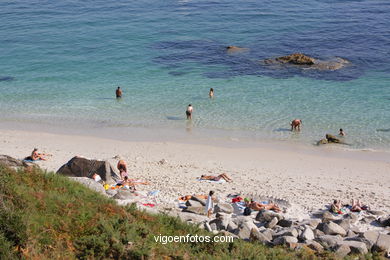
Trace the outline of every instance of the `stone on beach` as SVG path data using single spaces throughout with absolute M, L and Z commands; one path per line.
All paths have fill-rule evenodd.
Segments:
M 321 245 L 328 249 L 331 248 L 335 247 L 337 244 L 337 243 L 342 241 L 342 237 L 338 235 L 337 236 L 327 235 L 321 235 L 323 236 L 318 236 L 316 239 Z
M 283 217 L 281 214 L 268 210 L 260 210 L 258 214 L 257 214 L 255 219 L 258 221 L 263 222 L 268 222 L 272 220 L 275 216 L 279 221 L 284 218 Z
M 88 188 L 97 192 L 101 194 L 107 195 L 106 194 L 106 192 L 102 184 L 101 184 L 90 178 L 84 177 L 70 177 L 70 179 L 77 182 L 82 184 Z
M 328 222 L 330 223 L 325 223 L 323 227 L 323 232 L 328 235 L 338 235 L 345 236 L 346 234 L 346 230 L 337 224 L 333 222 Z
M 21 160 L 19 160 L 7 155 L 0 155 L 0 165 L 2 165 L 8 167 L 15 168 L 26 167 L 30 165 Z
M 306 227 L 300 236 L 300 240 L 301 239 L 305 241 L 310 240 L 314 240 L 315 237 L 313 232 L 311 228 L 307 227 Z
M 269 238 L 258 230 L 257 228 L 252 228 L 250 234 L 250 238 L 249 236 L 250 241 L 256 241 L 260 242 L 264 244 L 269 244 L 271 242 Z
M 298 239 L 296 237 L 290 236 L 280 236 L 282 237 L 278 237 L 274 239 L 273 244 L 276 245 L 284 245 L 292 243 L 298 243 Z
M 233 213 L 234 211 L 234 210 L 231 204 L 227 203 L 219 203 L 215 206 L 214 211 L 216 212 Z
M 337 244 L 339 246 L 345 245 L 350 247 L 351 253 L 360 254 L 364 254 L 368 253 L 368 250 L 366 245 L 364 242 L 356 241 L 349 241 L 343 240 L 345 241 L 338 241 Z
M 85 177 L 92 178 L 93 174 L 95 173 L 99 175 L 104 182 L 112 184 L 117 182 L 115 181 L 120 179 L 120 178 L 111 164 L 107 161 L 90 160 L 85 158 L 79 157 L 74 157 L 61 167 L 56 173 L 59 174 L 71 177 Z

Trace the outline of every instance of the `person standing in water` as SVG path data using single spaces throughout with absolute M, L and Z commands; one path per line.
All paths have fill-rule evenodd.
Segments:
M 122 96 L 122 91 L 120 87 L 118 86 L 116 90 L 116 98 L 121 98 Z
M 300 131 L 300 128 L 302 124 L 302 120 L 298 119 L 294 119 L 291 123 L 291 131 L 296 130 Z
M 187 120 L 192 119 L 193 108 L 191 104 L 189 104 L 186 111 Z
M 213 88 L 210 88 L 209 95 L 210 98 L 213 98 L 214 96 L 214 92 Z
M 345 136 L 346 135 L 344 131 L 342 131 L 344 130 L 340 128 L 339 133 L 340 136 Z

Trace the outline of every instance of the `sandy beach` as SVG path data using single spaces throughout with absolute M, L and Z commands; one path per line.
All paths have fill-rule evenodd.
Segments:
M 128 142 L 90 136 L 70 135 L 14 130 L 0 130 L 0 152 L 20 159 L 28 155 L 34 147 L 38 147 L 40 151 L 52 154 L 47 161 L 38 162 L 39 167 L 51 171 L 55 171 L 75 155 L 93 159 L 108 160 L 115 165 L 118 157 L 127 161 L 130 177 L 149 181 L 150 185 L 142 186 L 138 189 L 147 191 L 160 190 L 160 208 L 175 207 L 178 196 L 190 194 L 205 194 L 210 190 L 215 190 L 218 197 L 225 199 L 228 194 L 258 194 L 287 200 L 294 205 L 295 212 L 289 212 L 293 216 L 298 216 L 311 211 L 322 209 L 334 199 L 340 199 L 346 204 L 353 198 L 358 199 L 378 210 L 390 211 L 390 159 L 386 159 L 386 154 L 378 155 L 374 152 L 346 151 L 335 149 L 322 149 L 314 147 L 295 147 L 284 145 L 259 144 L 251 147 L 239 146 L 228 146 L 167 142 Z M 216 175 L 226 172 L 234 182 L 221 184 L 202 182 L 195 179 L 203 175 Z M 163 158 L 166 163 L 159 163 Z

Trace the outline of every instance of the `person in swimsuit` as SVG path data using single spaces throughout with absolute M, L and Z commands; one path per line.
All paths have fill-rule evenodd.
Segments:
M 353 212 L 359 212 L 363 210 L 367 210 L 370 208 L 366 205 L 363 205 L 360 200 L 351 199 L 353 200 L 351 202 L 352 206 L 350 210 Z
M 302 124 L 302 120 L 298 119 L 294 119 L 291 123 L 291 131 L 296 130 L 300 131 L 300 128 Z
M 191 104 L 189 104 L 186 111 L 187 120 L 192 119 L 193 108 Z
M 135 191 L 136 189 L 136 187 L 134 183 L 128 179 L 128 176 L 125 176 L 123 181 L 122 183 L 123 187 L 124 187 L 131 190 Z
M 250 203 L 248 199 L 245 199 L 245 206 L 251 208 L 251 209 L 256 211 L 265 210 L 271 210 L 276 212 L 280 212 L 281 211 L 277 204 L 271 202 L 268 204 L 264 204 L 257 202 L 252 199 L 251 199 Z
M 203 180 L 207 180 L 218 181 L 222 179 L 223 179 L 228 182 L 232 182 L 232 179 L 229 177 L 228 177 L 226 173 L 223 173 L 217 176 L 210 176 L 202 175 L 200 179 Z
M 116 90 L 116 98 L 121 98 L 122 96 L 122 91 L 120 87 L 118 86 Z
M 213 213 L 214 205 L 214 201 L 213 194 L 214 196 L 214 191 L 210 191 L 209 194 L 209 195 L 206 201 L 205 210 L 208 217 L 209 218 L 210 218 L 212 213 Z
M 210 88 L 209 95 L 210 98 L 213 98 L 214 96 L 214 92 L 213 88 Z
M 331 206 L 330 212 L 331 211 L 333 213 L 338 214 L 342 214 L 342 209 L 341 211 L 342 207 L 341 202 L 340 200 L 334 200 Z
M 345 136 L 346 135 L 344 131 L 342 130 L 344 129 L 340 129 L 339 132 L 340 137 L 341 136 Z
M 123 180 L 128 176 L 127 169 L 127 165 L 125 161 L 123 160 L 119 160 L 117 166 L 117 170 L 118 168 L 121 178 L 121 180 Z
M 34 148 L 30 156 L 26 157 L 25 160 L 37 161 L 40 160 L 46 160 L 45 156 L 49 156 L 49 154 L 43 153 L 38 153 L 38 149 L 36 148 Z

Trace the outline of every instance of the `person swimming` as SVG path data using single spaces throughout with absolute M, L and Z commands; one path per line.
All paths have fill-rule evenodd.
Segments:
M 209 95 L 210 98 L 213 98 L 214 96 L 214 89 L 212 88 L 210 88 Z
M 339 133 L 340 136 L 345 136 L 346 135 L 344 131 L 342 131 L 344 130 L 340 128 Z
M 120 87 L 118 86 L 116 90 L 116 98 L 121 98 L 122 96 L 122 91 Z
M 302 124 L 302 120 L 298 119 L 294 119 L 291 123 L 291 131 L 296 130 L 300 131 L 300 128 Z
M 192 119 L 193 108 L 191 104 L 189 104 L 186 111 L 187 120 Z

